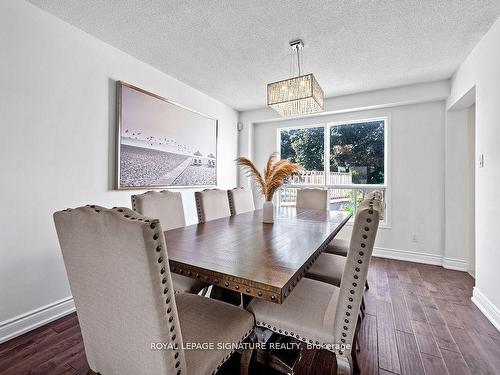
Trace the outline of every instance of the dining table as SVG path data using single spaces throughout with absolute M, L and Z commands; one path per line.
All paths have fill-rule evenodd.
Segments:
M 292 207 L 278 207 L 274 213 L 274 224 L 263 224 L 262 210 L 257 210 L 170 230 L 164 231 L 171 272 L 186 276 L 249 296 L 281 304 L 292 291 L 326 247 L 353 215 L 345 211 L 299 209 Z

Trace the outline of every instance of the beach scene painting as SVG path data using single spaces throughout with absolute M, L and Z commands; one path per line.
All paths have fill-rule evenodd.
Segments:
M 118 82 L 118 132 L 119 136 L 118 163 L 118 189 L 133 189 L 166 187 L 217 186 L 217 120 L 169 101 L 156 95 L 122 82 Z

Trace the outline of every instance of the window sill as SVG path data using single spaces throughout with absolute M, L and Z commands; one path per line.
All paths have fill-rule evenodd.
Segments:
M 380 223 L 378 228 L 381 229 L 392 229 L 392 226 L 390 224 L 386 223 Z M 344 225 L 349 226 L 353 226 L 354 219 L 351 219 Z

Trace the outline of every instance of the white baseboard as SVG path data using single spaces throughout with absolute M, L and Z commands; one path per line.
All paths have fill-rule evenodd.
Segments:
M 495 306 L 475 287 L 473 289 L 473 295 L 471 298 L 472 301 L 486 317 L 495 327 L 500 332 L 500 310 Z
M 53 303 L 20 315 L 6 321 L 0 322 L 0 344 L 22 334 L 32 330 L 66 315 L 75 311 L 75 305 L 72 297 L 68 297 L 68 298 L 57 301 Z
M 440 255 L 431 254 L 411 251 L 385 248 L 375 247 L 373 252 L 373 256 L 378 257 L 398 260 L 442 266 L 448 269 L 463 271 L 467 271 L 467 262 L 464 260 L 450 258 L 446 258 Z
M 450 258 L 443 257 L 443 267 L 449 269 L 468 272 L 466 271 L 468 271 L 467 262 L 468 261 L 458 259 Z
M 416 252 L 405 250 L 401 250 L 385 248 L 375 247 L 373 252 L 373 256 L 378 257 L 398 260 L 435 265 L 442 265 L 442 256 L 431 254 Z

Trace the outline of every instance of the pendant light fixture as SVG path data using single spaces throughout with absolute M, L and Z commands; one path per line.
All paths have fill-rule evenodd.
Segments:
M 289 79 L 287 79 L 272 83 L 267 85 L 267 102 L 268 106 L 274 109 L 283 117 L 298 116 L 323 111 L 324 94 L 322 88 L 320 87 L 313 74 L 302 75 L 301 59 L 303 44 L 301 40 L 295 40 L 289 43 L 291 48 L 290 71 Z M 294 65 L 295 55 L 298 75 L 294 77 L 295 63 Z

